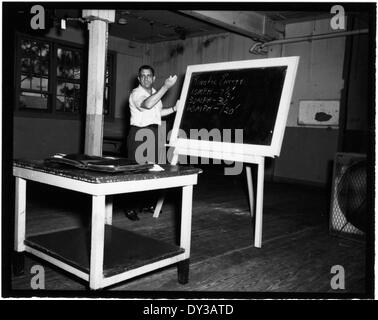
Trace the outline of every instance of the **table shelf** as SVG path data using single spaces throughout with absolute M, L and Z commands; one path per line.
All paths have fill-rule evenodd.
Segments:
M 149 264 L 184 253 L 184 249 L 174 245 L 133 232 L 109 225 L 105 225 L 104 256 L 103 271 L 104 277 L 108 277 Z M 25 240 L 26 245 L 63 262 L 86 273 L 89 273 L 90 253 L 90 230 L 86 228 L 76 228 L 72 229 L 27 237 Z

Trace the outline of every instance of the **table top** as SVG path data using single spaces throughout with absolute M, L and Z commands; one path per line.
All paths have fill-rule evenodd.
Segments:
M 13 162 L 14 167 L 23 168 L 55 175 L 73 179 L 91 183 L 103 183 L 120 182 L 142 180 L 156 179 L 170 177 L 198 174 L 202 172 L 202 170 L 191 166 L 171 165 L 160 165 L 165 171 L 151 171 L 134 173 L 132 172 L 122 172 L 116 173 L 100 172 L 69 167 L 51 163 L 46 163 L 42 160 L 37 160 L 15 159 Z

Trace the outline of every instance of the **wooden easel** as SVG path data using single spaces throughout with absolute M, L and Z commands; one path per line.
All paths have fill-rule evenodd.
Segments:
M 254 241 L 254 246 L 261 249 L 262 241 L 262 229 L 263 207 L 264 174 L 265 157 L 261 156 L 250 156 L 246 159 L 245 163 L 252 163 L 257 164 L 258 168 L 257 177 L 257 182 L 256 199 L 254 195 L 252 174 L 251 167 L 247 165 L 246 168 L 246 172 L 247 180 L 250 211 L 251 218 L 253 218 L 255 213 Z M 158 219 L 165 198 L 163 194 L 158 200 L 154 212 L 153 217 Z M 176 165 L 178 161 L 179 154 L 175 152 L 171 162 L 172 165 Z

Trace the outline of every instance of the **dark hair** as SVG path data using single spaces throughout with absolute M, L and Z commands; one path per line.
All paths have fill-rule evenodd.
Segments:
M 153 76 L 155 76 L 155 72 L 154 70 L 151 66 L 147 65 L 142 65 L 139 69 L 138 74 L 139 76 L 142 70 L 147 70 L 145 69 L 150 70 L 151 70 Z

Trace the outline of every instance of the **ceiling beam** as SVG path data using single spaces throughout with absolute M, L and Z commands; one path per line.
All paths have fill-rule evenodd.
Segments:
M 214 24 L 227 30 L 241 34 L 254 39 L 258 38 L 260 40 L 269 41 L 282 38 L 282 34 L 285 26 L 280 22 L 276 22 L 270 19 L 261 13 L 253 11 L 214 11 L 180 10 L 181 13 L 191 16 L 206 22 Z

